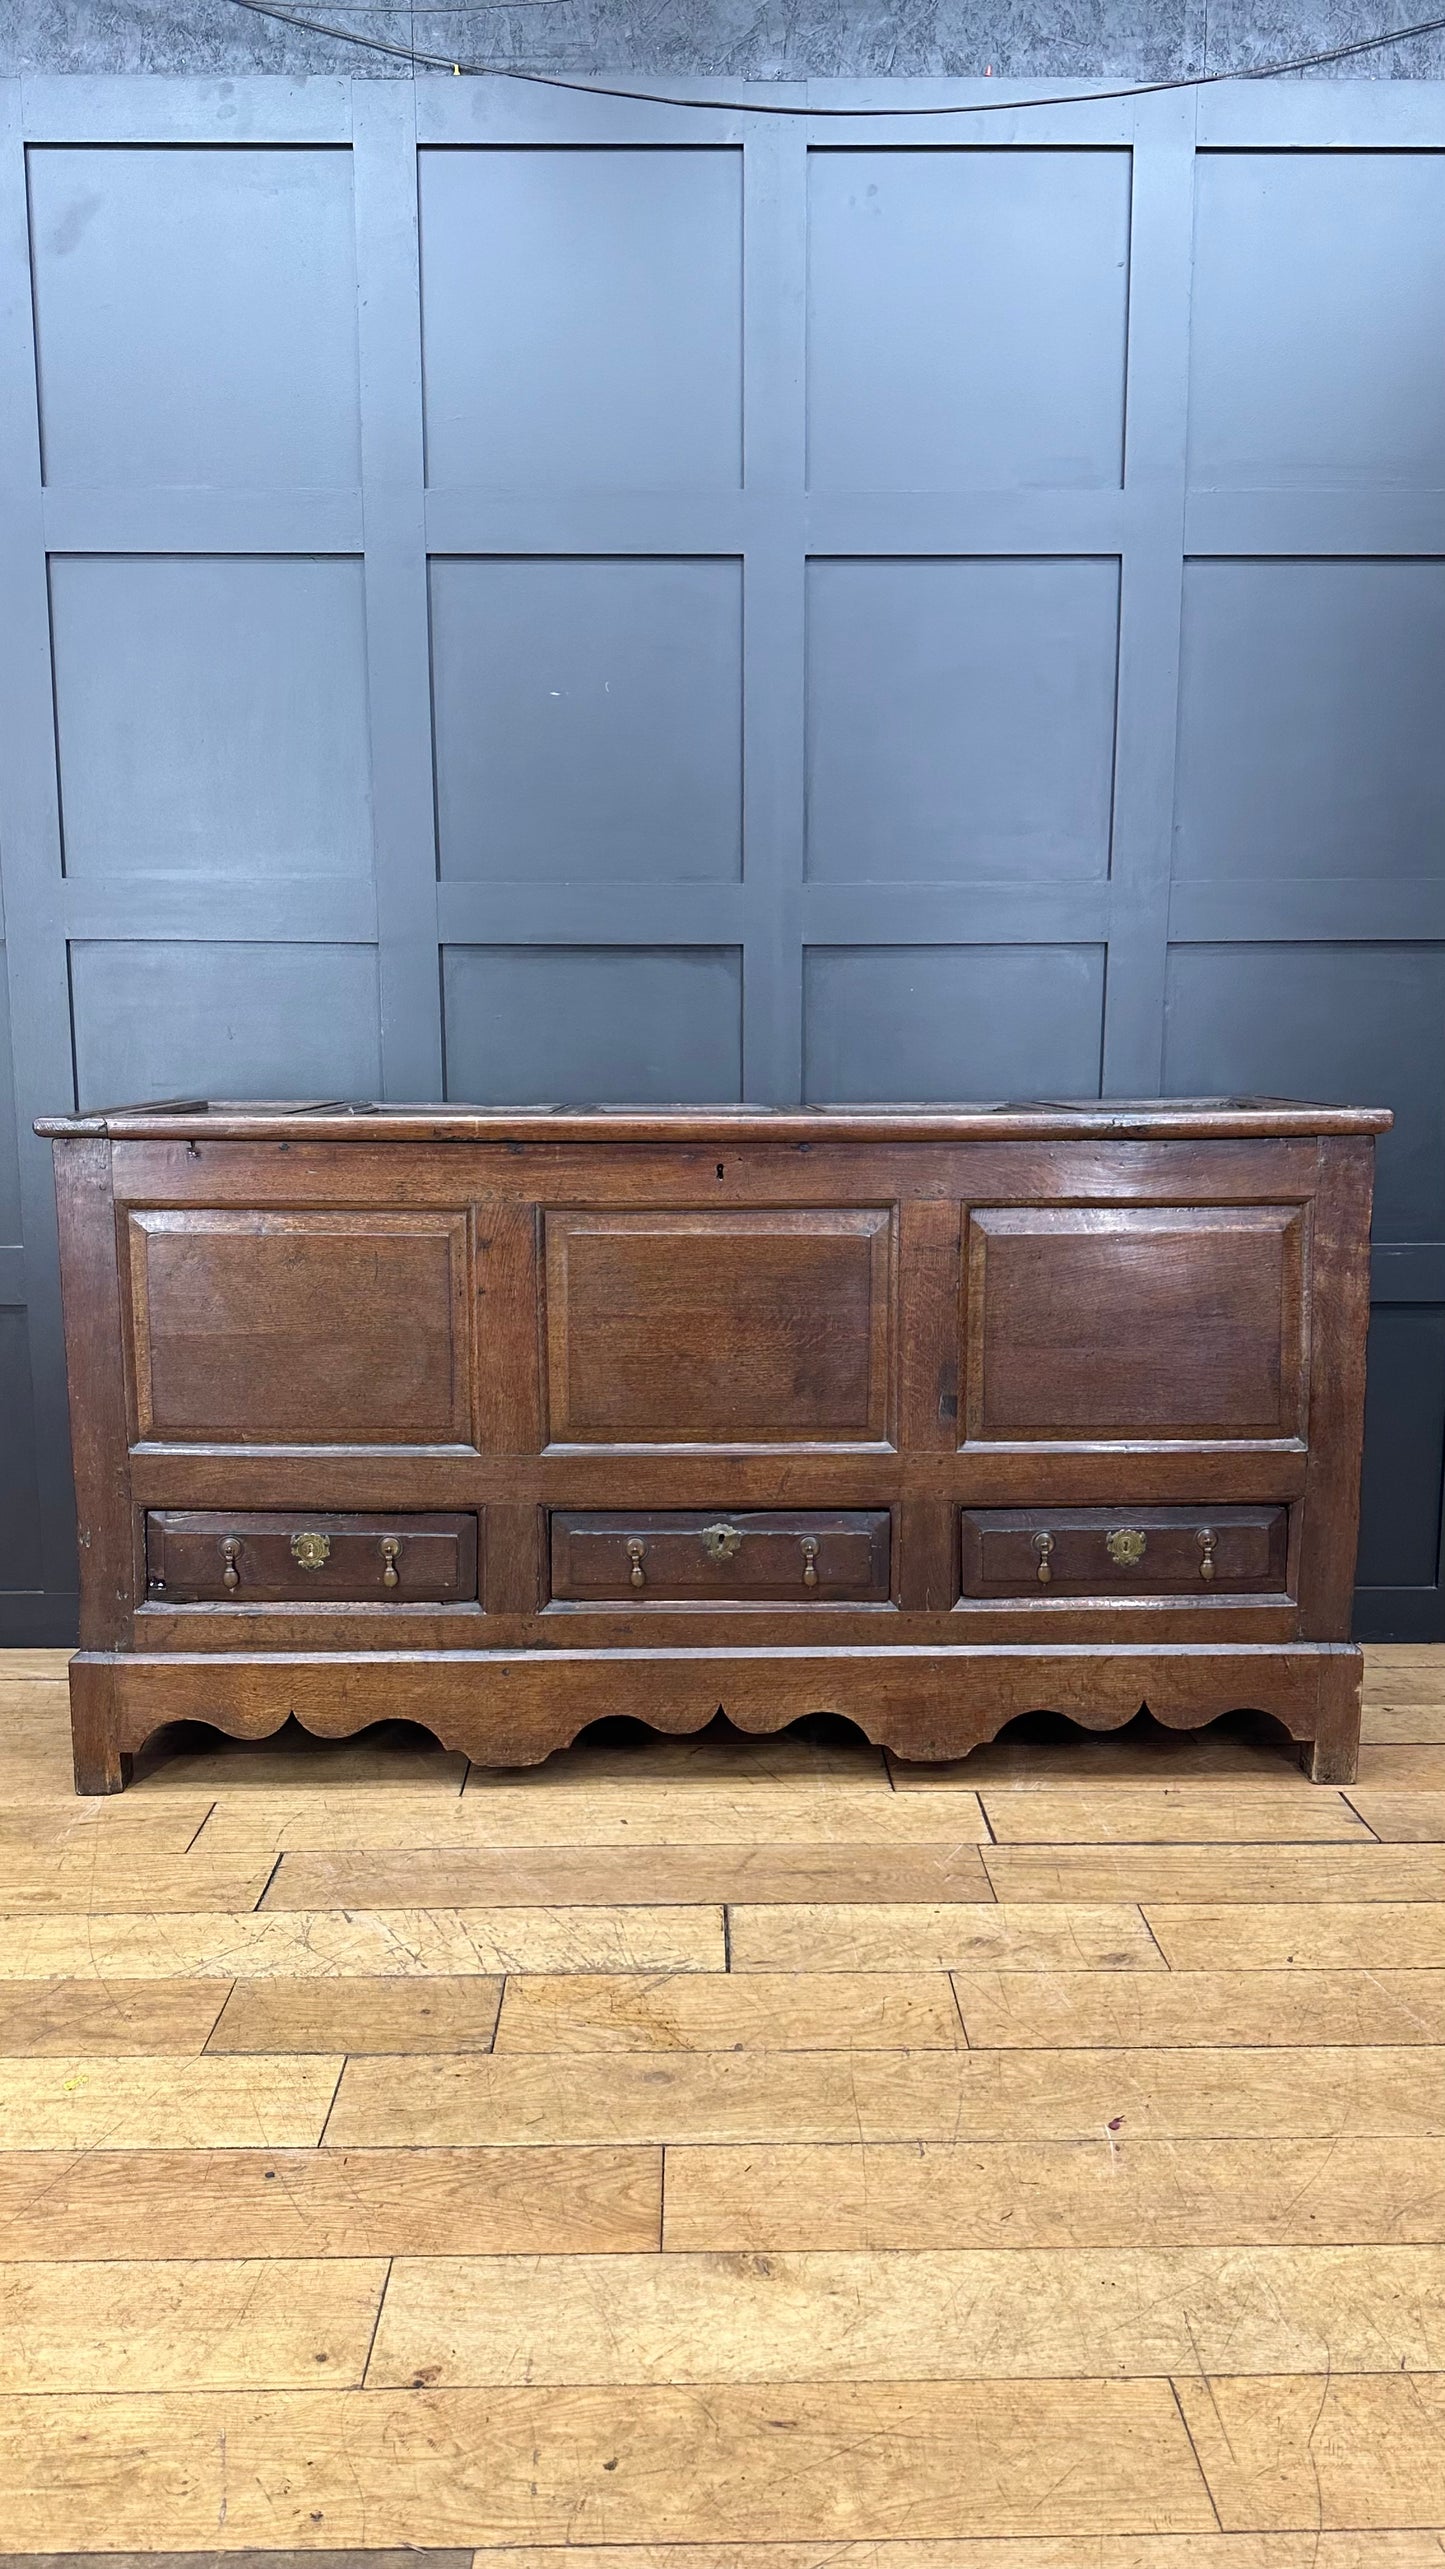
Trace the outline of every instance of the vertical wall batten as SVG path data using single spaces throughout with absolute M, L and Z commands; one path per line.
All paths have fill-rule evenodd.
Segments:
M 797 119 L 757 120 L 749 125 L 744 160 L 743 310 L 744 478 L 748 533 L 744 558 L 742 723 L 744 808 L 743 1097 L 761 1104 L 785 1104 L 801 1096 L 803 1071 L 802 974 L 805 759 L 806 133 Z
M 421 354 L 421 325 L 414 92 L 410 83 L 356 84 L 352 148 L 357 242 L 360 416 L 368 690 L 383 1091 L 388 1098 L 438 1098 L 444 1093 L 432 769 Z
M 21 1475 L 19 1507 L 37 1512 L 42 1596 L 22 1587 L 0 1605 L 0 1638 L 42 1642 L 74 1617 L 75 1550 L 50 1148 L 29 1129 L 51 1100 L 73 1098 L 72 1044 L 51 682 L 47 572 L 42 523 L 40 447 L 30 271 L 28 194 L 20 82 L 0 82 L 0 601 L 0 854 L 19 1167 L 28 1368 L 16 1383 L 4 1468 Z
M 1174 818 L 1183 533 L 1186 494 L 1189 378 L 1189 282 L 1193 245 L 1195 96 L 1188 92 L 1137 103 L 1132 172 L 1125 467 L 1126 531 L 1122 564 L 1111 899 L 1102 1081 L 1104 1094 L 1154 1094 L 1163 1080 L 1165 981 Z

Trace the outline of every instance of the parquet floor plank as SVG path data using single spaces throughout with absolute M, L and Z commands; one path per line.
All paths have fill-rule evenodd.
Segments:
M 333 2390 L 361 2385 L 388 2271 L 385 2260 L 153 2261 L 0 2265 L 0 2395 L 17 2394 L 311 2389 L 321 2375 Z
M 206 2046 L 208 2054 L 265 2053 L 344 2053 L 349 2055 L 486 2052 L 492 2047 L 503 1984 L 499 1977 L 447 1978 L 430 1975 L 423 1979 L 338 1978 L 253 1980 L 235 1983 Z
M 1097 1969 L 1103 1971 L 1164 1969 L 1160 1954 L 1137 1908 L 1126 1904 L 1106 1906 L 1019 1905 L 840 1905 L 740 1905 L 731 1910 L 731 1967 L 734 1972 L 803 1970 L 858 1972 L 986 1966 L 1029 1971 Z
M 6 1914 L 63 1914 L 91 1917 L 137 1913 L 143 1916 L 174 1912 L 237 1913 L 256 1908 L 274 1867 L 265 1855 L 245 1865 L 224 1862 L 218 1866 L 196 1853 L 116 1845 L 91 1831 L 54 1853 L 11 1855 L 0 1868 L 0 1909 Z
M 1303 1792 L 1259 1791 L 1247 1786 L 1228 1790 L 1202 1785 L 1011 1791 L 985 1787 L 980 1798 L 995 1839 L 1002 1844 L 1219 1843 L 1241 1845 L 1254 1843 L 1368 1841 L 1369 1830 L 1341 1793 L 1305 1784 Z
M 804 2051 L 957 2050 L 964 2039 L 948 1976 L 938 1974 L 680 1974 L 543 1978 L 514 1976 L 507 1981 L 495 2046 L 497 2054 Z
M 1046 2049 L 1127 2047 L 1445 2044 L 1445 1970 L 1248 1969 L 1141 1973 L 954 1973 L 953 1980 L 969 2044 L 974 2049 L 1027 2046 Z
M 138 2239 L 161 2240 L 177 2258 L 266 2258 L 594 2254 L 652 2249 L 659 2239 L 663 2156 L 657 2147 L 348 2150 L 332 2148 L 250 2146 L 29 2148 L 0 2153 L 0 2261 L 114 2258 L 133 2255 Z
M 211 1981 L 57 1981 L 0 1982 L 0 2056 L 150 2055 L 172 2053 L 196 2055 L 202 2052 L 228 1998 L 228 1985 Z
M 219 1794 L 200 1841 L 218 1863 L 297 1851 L 382 1853 L 389 1850 L 466 1849 L 485 1851 L 561 1848 L 754 1848 L 765 1821 L 769 1847 L 949 1848 L 980 1844 L 990 1837 L 976 1791 L 953 1791 L 942 1806 L 879 1787 L 841 1781 L 821 1790 L 785 1780 L 772 1787 L 637 1781 L 631 1787 L 575 1785 L 554 1796 L 511 1777 L 505 1785 L 459 1796 L 399 1791 L 349 1792 L 317 1778 L 317 1790 Z
M 1385 1842 L 1445 1845 L 1445 1791 L 1384 1789 L 1368 1785 L 1350 1788 L 1350 1801 L 1379 1839 Z
M 86 1846 L 92 1863 L 126 1862 L 130 1856 L 184 1855 L 216 1807 L 214 1796 L 172 1796 L 158 1802 L 133 1794 L 89 1798 L 76 1796 L 67 1779 L 66 1791 L 41 1799 L 22 1801 L 12 1793 L 8 1752 L 0 1749 L 0 1884 L 15 1865 L 48 1857 L 77 1861 L 76 1849 Z M 63 1697 L 50 1721 L 53 1731 L 62 1728 Z M 4 1709 L 0 1704 L 0 1733 L 3 1737 Z
M 1222 2522 L 1226 2528 L 1404 2528 L 1445 2523 L 1445 2376 L 1437 2372 L 1388 2375 L 1178 2380 L 1180 2402 Z
M 1091 2139 L 1105 2150 L 1114 2128 L 1131 2138 L 1432 2138 L 1445 2131 L 1445 2050 L 1421 2047 L 937 2053 L 597 2055 L 582 2076 L 572 2058 L 518 2055 L 348 2062 L 326 2133 L 331 2143 L 352 2148 L 710 2142 L 720 2143 Z
M 228 2546 L 641 2542 L 881 2540 L 905 2527 L 914 2536 L 1064 2532 L 1083 2543 L 1106 2531 L 1203 2531 L 1215 2523 L 1205 2485 L 1168 2382 L 1134 2380 L 819 2386 L 169 2395 L 88 2399 L 82 2445 L 72 2401 L 41 2396 L 0 2400 L 0 2548 L 46 2550 L 60 2537 L 76 2547 L 199 2547 L 223 2527 Z
M 995 1895 L 978 1845 L 870 1845 L 841 1842 L 833 1844 L 554 1846 L 512 1850 L 422 1848 L 378 1853 L 303 1851 L 282 1854 L 261 1904 L 266 1909 L 516 1906 L 715 1905 L 730 1902 L 991 1902 Z
M 1377 1903 L 1332 1902 L 1211 1905 L 1183 1903 L 1152 1905 L 1147 1913 L 1152 1931 L 1172 1970 L 1183 1972 L 1258 1971 L 1286 1967 L 1324 1969 L 1364 1968 L 1397 1973 L 1445 1968 L 1445 1902 Z
M 234 2145 L 263 2149 L 319 2142 L 343 2064 L 339 2057 L 142 2058 L 89 2056 L 0 2060 L 0 2163 L 5 2152 L 54 2148 L 207 2148 Z
M 882 2382 L 1149 2377 L 1191 2369 L 1261 2374 L 1445 2370 L 1445 2247 L 1232 2248 L 778 2253 L 679 2252 L 641 2257 L 400 2261 L 394 2266 L 366 2379 L 375 2388 L 775 2382 Z
M 1445 2139 L 1360 2139 L 1336 2134 L 1309 2140 L 1136 2138 L 1127 2114 L 1118 2135 L 1106 2130 L 1069 2142 L 762 2144 L 746 2147 L 676 2145 L 667 2151 L 664 2245 L 667 2249 L 769 2252 L 1010 2248 L 1262 2246 L 1311 2244 L 1438 2243 L 1445 2225 Z
M 493 1975 L 511 1970 L 723 1969 L 725 1955 L 723 1920 L 718 1910 L 640 1907 L 635 1909 L 410 1910 L 372 1913 L 263 1911 L 243 1914 L 0 1915 L 0 1978 L 110 1977 L 297 1978 L 350 1974 L 360 1976 Z
M 1360 1750 L 1358 1782 L 1363 1791 L 1445 1791 L 1445 1742 L 1406 1744 L 1365 1744 Z
M 1371 1843 L 1360 1845 L 1242 1847 L 1238 1846 L 991 1847 L 983 1851 L 989 1878 L 1001 1901 L 1027 1903 L 1054 1900 L 1082 1903 L 1132 1901 L 1152 1911 L 1159 1903 L 1181 1901 L 1195 1906 L 1240 1901 L 1253 1905 L 1297 1902 L 1445 1901 L 1445 1845 Z
M 1091 2541 L 1085 2557 L 1072 2537 L 1035 2536 L 829 2544 L 750 2544 L 571 2546 L 563 2556 L 532 2545 L 489 2548 L 473 2555 L 468 2569 L 1439 2569 L 1445 2533 L 1325 2533 L 1286 2534 L 1101 2535 Z M 144 2560 L 132 2555 L 106 2562 L 105 2569 L 214 2569 L 210 2560 Z M 302 2564 L 279 2563 L 274 2555 L 267 2561 L 237 2560 L 233 2569 L 302 2569 Z M 307 2554 L 310 2569 L 363 2569 L 360 2562 L 328 2560 Z M 370 2569 L 409 2569 L 409 2564 L 370 2554 Z M 43 2569 L 75 2569 L 74 2560 L 46 2563 Z M 435 2554 L 426 2569 L 437 2569 Z
M 1415 1703 L 1407 1699 L 1375 1702 L 1364 1706 L 1362 1720 L 1362 1747 L 1397 1747 L 1436 1746 L 1445 1744 L 1445 1704 L 1432 1700 Z

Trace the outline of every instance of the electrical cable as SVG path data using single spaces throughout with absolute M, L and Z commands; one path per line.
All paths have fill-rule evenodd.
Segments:
M 674 95 L 503 64 L 465 61 L 324 22 L 282 5 L 280 0 L 231 0 L 231 4 L 283 25 L 397 58 L 417 68 L 510 80 L 652 106 L 678 107 L 714 113 L 859 120 L 953 117 L 1095 104 L 1199 88 L 1235 80 L 1258 80 L 1287 76 L 1348 60 L 1445 29 L 1444 15 L 1291 58 L 1223 70 L 1048 96 L 980 100 L 962 104 L 903 107 L 847 107 Z M 407 0 L 402 0 L 396 15 L 408 14 Z

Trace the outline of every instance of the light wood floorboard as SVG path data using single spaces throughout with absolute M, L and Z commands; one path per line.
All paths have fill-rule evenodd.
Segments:
M 1445 2139 L 1403 2138 L 1135 2138 L 1127 2115 L 1117 2134 L 1106 2128 L 1077 2141 L 672 2147 L 666 2152 L 665 2248 L 746 2252 L 1141 2246 L 1166 2248 L 1438 2242 L 1445 2227 Z
M 841 1905 L 739 1906 L 731 1910 L 730 1963 L 734 1972 L 768 1971 L 861 1972 L 991 1965 L 1023 1971 L 1079 1970 L 1134 1971 L 1165 1967 L 1139 1909 L 1130 1905 L 889 1905 Z
M 328 2128 L 328 2140 L 349 2147 L 553 2145 L 654 2142 L 803 2142 L 1100 2139 L 1115 2125 L 1133 2137 L 1432 2137 L 1445 2130 L 1445 2050 L 1417 2046 L 1393 2048 L 1033 2051 L 954 2054 L 714 2054 L 593 2057 L 583 2077 L 574 2058 L 511 2056 L 348 2062 Z
M 503 1984 L 499 1977 L 445 1978 L 430 1975 L 419 1979 L 351 1978 L 253 1980 L 235 1983 L 206 2046 L 209 2053 L 253 2054 L 342 2053 L 348 2055 L 487 2052 L 492 2047 Z
M 725 1958 L 723 1919 L 716 1910 L 644 1907 L 632 1910 L 562 1909 L 439 1911 L 38 1916 L 0 1914 L 0 1978 L 117 1977 L 287 1978 L 455 1975 L 564 1970 L 723 1969 Z
M 126 2258 L 141 2240 L 162 2241 L 178 2259 L 593 2253 L 652 2249 L 660 2238 L 663 2153 L 656 2147 L 347 2150 L 325 2146 L 266 2147 L 252 2146 L 15 2148 L 0 2153 L 0 2261 Z
M 1026 2536 L 937 2541 L 891 2540 L 883 2543 L 650 2545 L 570 2546 L 565 2555 L 565 2569 L 1439 2569 L 1445 2536 L 1431 2532 L 1309 2533 L 1293 2534 L 1103 2535 L 1091 2540 L 1085 2554 L 1072 2537 Z M 558 2554 L 541 2548 L 510 2546 L 476 2552 L 469 2569 L 560 2569 Z M 133 2556 L 106 2564 L 106 2569 L 210 2569 L 210 2563 L 143 2561 Z M 408 2563 L 370 2554 L 370 2569 L 408 2569 Z M 320 2569 L 352 2569 L 352 2563 L 320 2563 Z M 279 2569 L 274 2557 L 255 2569 Z M 46 2569 L 74 2569 L 69 2559 Z
M 420 2544 L 739 2539 L 763 2523 L 774 2540 L 884 2539 L 904 2528 L 915 2535 L 1066 2532 L 1082 2542 L 1106 2531 L 1205 2531 L 1216 2520 L 1178 2405 L 1167 2381 L 707 2387 L 191 2394 L 87 2399 L 84 2453 L 77 2452 L 75 2404 L 45 2395 L 0 2400 L 0 2547 L 45 2548 L 63 2508 L 75 2547 L 200 2546 L 224 2529 L 225 2547 Z
M 1393 2376 L 1254 2379 L 1179 2380 L 1180 2403 L 1226 2528 L 1435 2527 L 1445 2523 L 1445 2375 L 1413 2373 Z
M 991 1883 L 1001 1901 L 1027 1903 L 1055 1900 L 1085 1904 L 1129 1900 L 1150 1908 L 1174 1900 L 1202 1906 L 1234 1900 L 1254 1904 L 1328 1901 L 1445 1902 L 1445 1846 L 1369 1843 L 1361 1845 L 1240 1847 L 1236 1846 L 992 1847 L 983 1851 Z
M 494 2049 L 502 2053 L 692 2052 L 958 2050 L 964 2038 L 952 1987 L 946 1973 L 918 1974 L 682 1974 L 508 1979 Z
M 951 1792 L 945 1804 L 850 1781 L 816 1790 L 785 1779 L 765 1791 L 755 1780 L 738 1789 L 695 1781 L 571 1786 L 552 1795 L 517 1781 L 462 1796 L 399 1790 L 345 1791 L 318 1777 L 312 1790 L 221 1794 L 201 1840 L 216 1860 L 247 1862 L 293 1850 L 377 1852 L 418 1848 L 483 1851 L 584 1847 L 621 1849 L 757 1847 L 765 1818 L 767 1843 L 775 1849 L 829 1845 L 895 1849 L 986 1843 L 990 1836 L 976 1791 Z
M 304 2261 L 147 2261 L 0 2265 L 0 2393 L 88 2392 L 99 2393 L 312 2389 L 322 2377 L 333 2390 L 361 2385 L 389 2271 L 385 2260 L 346 2258 Z
M 1445 2044 L 1445 1970 L 1272 1969 L 1151 1973 L 954 1973 L 953 1982 L 968 2042 L 976 2050 L 1019 2047 L 1052 2048 L 1380 2045 Z
M 386 1909 L 417 1903 L 441 1907 L 537 1905 L 604 1906 L 626 1904 L 711 1905 L 744 1900 L 766 1903 L 991 1901 L 995 1897 L 981 1848 L 973 1844 L 837 1844 L 702 1846 L 558 1846 L 504 1851 L 432 1848 L 381 1853 L 301 1851 L 281 1855 L 261 1904 L 265 1908 Z
M 262 2149 L 319 2142 L 343 2065 L 340 2057 L 143 2058 L 87 2055 L 0 2060 L 0 2127 L 6 2151 L 87 2147 L 145 2149 L 178 2145 L 197 2150 L 229 2145 Z
M 1341 1793 L 1307 1785 L 1302 1777 L 1300 1792 L 1199 1784 L 1146 1787 L 1082 1788 L 1071 1791 L 986 1789 L 980 1798 L 994 1838 L 1002 1844 L 1217 1843 L 1239 1846 L 1257 1843 L 1368 1841 L 1371 1832 Z
M 228 1999 L 227 1983 L 186 1981 L 0 1981 L 0 2056 L 200 2054 Z
M 394 2267 L 366 2381 L 375 2387 L 750 2382 L 888 2381 L 1151 2376 L 1194 2370 L 1260 2374 L 1445 2370 L 1445 2247 L 1359 2246 L 825 2253 L 678 2253 L 640 2257 L 402 2261 Z
M 63 1653 L 0 1659 L 0 2569 L 362 2569 L 905 2569 L 1445 2569 L 1445 1651 L 1414 1645 L 1369 1653 L 1360 1782 L 1316 1789 L 1272 1725 L 1241 1716 L 1195 1737 L 1142 1722 L 1103 1737 L 1033 1718 L 968 1761 L 911 1768 L 832 1721 L 769 1738 L 658 1739 L 612 1722 L 537 1770 L 483 1773 L 399 1723 L 337 1745 L 287 1730 L 252 1745 L 189 1729 L 153 1743 L 124 1796 L 79 1802 L 71 1792 Z
M 1323 1969 L 1362 1968 L 1399 1972 L 1445 1968 L 1445 1904 L 1378 1902 L 1211 1906 L 1185 1903 L 1152 1905 L 1146 1915 L 1162 1953 L 1175 1971 L 1250 1971 L 1289 1967 Z

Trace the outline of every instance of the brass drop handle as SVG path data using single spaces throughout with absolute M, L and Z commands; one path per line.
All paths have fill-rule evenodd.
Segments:
M 400 1538 L 389 1537 L 383 1539 L 381 1546 L 384 1565 L 382 1583 L 385 1588 L 395 1588 L 399 1583 L 399 1573 L 396 1565 L 402 1546 Z
M 804 1558 L 804 1566 L 802 1576 L 803 1584 L 808 1587 L 816 1587 L 818 1582 L 817 1558 L 819 1546 L 817 1537 L 807 1536 L 802 1539 L 802 1550 Z
M 1039 1557 L 1037 1574 L 1038 1582 L 1045 1585 L 1050 1584 L 1053 1576 L 1049 1560 L 1054 1548 L 1054 1537 L 1044 1530 L 1033 1536 L 1033 1547 Z
M 633 1588 L 642 1588 L 646 1582 L 642 1565 L 644 1546 L 641 1540 L 633 1539 L 627 1542 L 626 1549 L 630 1565 L 630 1583 Z
M 239 1587 L 240 1581 L 237 1561 L 241 1546 L 238 1538 L 228 1537 L 223 1540 L 221 1547 L 224 1565 L 223 1574 L 223 1584 L 226 1589 L 233 1591 Z
M 1210 1528 L 1199 1529 L 1197 1538 L 1201 1549 L 1200 1575 L 1202 1580 L 1210 1583 L 1215 1578 L 1216 1570 L 1214 1555 L 1216 1547 L 1216 1536 Z

